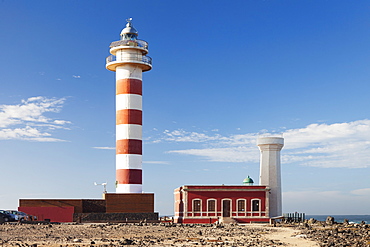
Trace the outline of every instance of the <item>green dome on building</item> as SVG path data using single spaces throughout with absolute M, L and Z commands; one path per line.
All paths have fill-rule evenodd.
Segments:
M 246 185 L 253 185 L 254 182 L 253 179 L 248 176 L 248 177 L 243 180 L 243 184 Z

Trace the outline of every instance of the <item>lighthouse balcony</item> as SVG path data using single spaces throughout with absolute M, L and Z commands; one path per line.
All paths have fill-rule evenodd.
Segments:
M 114 54 L 116 50 L 124 48 L 125 49 L 130 48 L 128 49 L 133 48 L 142 50 L 144 54 L 147 54 L 148 52 L 148 44 L 146 41 L 142 40 L 132 39 L 134 40 L 128 39 L 123 39 L 125 40 L 121 40 L 110 43 L 111 53 Z
M 127 57 L 121 57 L 117 61 L 117 57 L 115 55 L 111 55 L 106 58 L 106 67 L 108 70 L 115 71 L 117 66 L 123 65 L 126 64 L 133 64 L 137 65 L 142 68 L 143 71 L 147 71 L 151 70 L 152 66 L 152 58 L 148 56 L 142 55 L 133 56 L 131 55 Z

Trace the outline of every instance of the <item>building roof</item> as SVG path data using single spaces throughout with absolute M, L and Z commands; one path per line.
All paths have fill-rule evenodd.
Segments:
M 271 189 L 267 186 L 261 185 L 184 185 L 180 187 L 175 189 L 175 191 L 181 191 L 179 190 L 190 191 L 262 191 L 269 190 Z

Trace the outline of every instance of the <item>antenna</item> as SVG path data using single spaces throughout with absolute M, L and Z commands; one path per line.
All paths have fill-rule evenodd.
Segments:
M 105 188 L 104 189 L 103 193 L 106 194 L 107 192 L 106 188 L 107 182 L 99 184 L 95 182 L 94 183 L 95 186 L 100 185 L 101 185 Z

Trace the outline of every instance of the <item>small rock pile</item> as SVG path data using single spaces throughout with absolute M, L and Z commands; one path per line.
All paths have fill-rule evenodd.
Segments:
M 307 238 L 319 243 L 319 246 L 326 247 L 333 246 L 340 247 L 344 246 L 359 247 L 370 246 L 370 227 L 364 221 L 360 224 L 350 224 L 347 219 L 342 223 L 335 222 L 333 217 L 328 216 L 325 222 L 322 222 L 311 219 L 307 223 L 303 224 L 305 229 L 302 230 L 302 234 L 306 235 Z
M 361 247 L 366 246 L 370 246 L 370 229 L 364 228 L 357 226 L 353 226 L 351 227 L 329 227 L 325 229 L 317 229 L 307 230 L 303 231 L 303 234 L 307 234 L 308 238 L 320 243 L 320 246 L 326 247 L 329 246 L 349 246 L 353 247 L 357 246 Z

